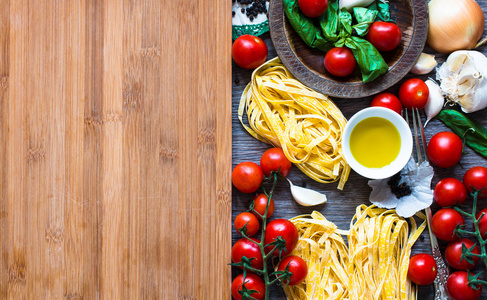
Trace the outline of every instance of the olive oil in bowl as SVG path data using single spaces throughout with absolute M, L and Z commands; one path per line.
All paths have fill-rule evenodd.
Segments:
M 386 119 L 379 117 L 370 117 L 359 122 L 353 129 L 350 136 L 350 150 L 355 159 L 362 165 L 369 168 L 381 168 L 393 162 L 399 153 L 401 145 L 401 139 L 398 131 L 394 124 Z
M 345 126 L 342 145 L 344 157 L 347 162 L 354 171 L 363 176 L 372 179 L 381 179 L 390 177 L 397 173 L 406 165 L 410 158 L 413 146 L 411 130 L 405 120 L 397 113 L 389 109 L 381 107 L 369 107 L 358 112 L 349 120 Z

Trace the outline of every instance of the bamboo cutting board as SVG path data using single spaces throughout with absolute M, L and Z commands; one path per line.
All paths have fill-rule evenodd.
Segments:
M 230 282 L 231 214 L 231 34 L 230 1 L 162 0 L 80 0 L 54 1 L 0 0 L 0 299 L 230 299 Z

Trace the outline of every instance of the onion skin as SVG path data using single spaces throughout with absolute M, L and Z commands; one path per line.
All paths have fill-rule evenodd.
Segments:
M 473 0 L 433 0 L 428 4 L 429 16 L 429 25 L 427 41 L 428 46 L 434 50 L 441 53 L 450 53 L 457 50 L 466 50 L 474 48 L 481 37 L 484 29 L 484 14 L 478 3 Z

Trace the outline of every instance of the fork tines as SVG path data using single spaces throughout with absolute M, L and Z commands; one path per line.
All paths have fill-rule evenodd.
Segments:
M 428 159 L 426 148 L 426 141 L 422 123 L 420 114 L 418 108 L 412 108 L 412 115 L 413 131 L 416 151 L 417 161 L 418 165 L 422 163 L 423 161 L 427 161 Z M 408 113 L 406 109 L 405 118 L 407 123 L 409 124 Z M 419 141 L 421 136 L 421 142 Z M 423 155 L 424 152 L 424 157 Z

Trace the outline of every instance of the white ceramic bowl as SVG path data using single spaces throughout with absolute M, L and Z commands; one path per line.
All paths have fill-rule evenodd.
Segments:
M 345 159 L 352 169 L 364 177 L 372 179 L 381 179 L 390 177 L 399 172 L 408 162 L 411 156 L 413 145 L 411 130 L 407 123 L 402 116 L 387 108 L 379 107 L 369 107 L 358 112 L 350 119 L 345 127 L 342 144 Z M 366 167 L 359 163 L 353 156 L 350 149 L 350 135 L 355 126 L 361 121 L 371 117 L 378 117 L 383 118 L 389 121 L 395 126 L 399 133 L 401 141 L 401 145 L 399 153 L 395 159 L 390 164 L 380 168 L 372 168 Z

